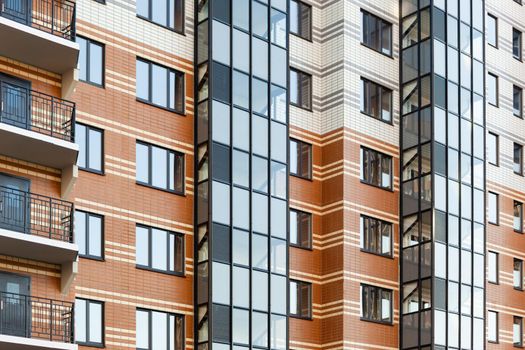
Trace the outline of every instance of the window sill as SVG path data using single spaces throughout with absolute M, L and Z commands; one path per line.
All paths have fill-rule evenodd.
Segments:
M 314 250 L 313 247 L 309 246 L 311 247 L 305 247 L 295 244 L 290 243 L 289 246 L 295 248 L 308 251 L 312 251 Z
M 78 256 L 83 259 L 97 261 L 101 262 L 105 262 L 105 258 L 103 257 L 98 257 L 94 256 L 84 255 L 79 254 Z
M 371 251 L 367 250 L 363 248 L 360 248 L 360 250 L 361 252 L 373 255 L 380 257 L 385 258 L 392 260 L 394 260 L 394 256 L 392 255 L 386 255 Z
M 294 106 L 294 107 L 310 112 L 314 113 L 313 112 L 313 111 L 312 107 L 307 107 L 303 106 L 290 102 L 290 106 Z
M 157 105 L 153 103 L 143 99 L 136 97 L 136 101 L 144 104 L 150 106 L 157 108 L 173 113 L 186 117 L 187 115 L 185 110 L 180 111 L 173 109 L 168 108 L 163 106 Z
M 76 344 L 87 347 L 104 348 L 105 348 L 105 344 L 91 343 L 75 342 L 75 344 Z
M 393 120 L 389 121 L 388 121 L 378 118 L 375 116 L 365 112 L 365 111 L 360 110 L 360 113 L 373 119 L 379 121 L 388 125 L 392 126 L 394 125 Z
M 104 170 L 100 171 L 92 169 L 80 167 L 79 165 L 78 169 L 85 172 L 94 174 L 98 175 L 105 176 L 105 174 Z
M 156 190 L 157 190 L 168 193 L 184 197 L 186 197 L 186 194 L 183 192 L 179 192 L 172 190 L 170 190 L 153 186 L 148 184 L 137 181 L 136 180 L 136 184 L 141 186 Z
M 367 45 L 361 41 L 360 42 L 361 46 L 362 46 L 373 51 L 393 60 L 394 59 L 393 54 L 394 53 L 388 54 L 387 54 L 381 51 L 376 50 L 376 49 L 371 47 Z
M 312 182 L 313 182 L 313 178 L 311 177 L 306 177 L 296 174 L 290 172 L 289 175 L 294 177 L 297 178 L 304 180 L 306 180 Z
M 145 266 L 140 265 L 136 265 L 136 267 L 137 269 L 146 271 L 151 272 L 158 273 L 166 275 L 181 277 L 186 277 L 185 273 L 183 271 L 182 273 L 178 272 L 173 272 L 155 269 Z
M 384 187 L 374 184 L 369 183 L 364 180 L 360 179 L 360 183 L 366 185 L 370 186 L 383 190 L 394 193 L 394 189 L 390 187 L 391 188 Z
M 361 317 L 360 316 L 360 320 L 364 322 L 368 322 L 378 324 L 389 326 L 391 326 L 393 327 L 394 325 L 392 321 L 380 321 L 368 319 Z
M 499 285 L 499 281 L 491 281 L 487 280 L 487 283 L 495 285 Z
M 183 31 L 177 30 L 174 28 L 169 27 L 159 23 L 157 23 L 151 20 L 146 17 L 136 14 L 136 17 L 141 19 L 147 22 L 157 26 L 165 29 L 172 32 L 179 34 L 183 36 L 186 36 L 184 29 L 185 26 L 184 25 L 186 23 L 183 23 Z
M 313 321 L 313 317 L 311 316 L 298 316 L 300 315 L 289 314 L 289 317 L 292 318 L 300 319 L 302 320 Z
M 98 84 L 90 81 L 78 79 L 80 80 L 78 81 L 95 87 L 105 89 L 105 83 L 103 82 L 102 84 Z
M 311 43 L 313 43 L 313 39 L 311 38 L 306 38 L 296 33 L 293 33 L 291 30 L 289 33 L 294 36 L 298 38 L 302 39 Z M 310 36 L 312 37 L 312 32 Z

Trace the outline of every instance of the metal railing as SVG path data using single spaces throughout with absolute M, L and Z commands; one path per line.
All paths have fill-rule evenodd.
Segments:
M 74 339 L 73 323 L 74 317 L 74 304 L 70 302 L 60 301 L 0 291 L 0 334 L 30 338 L 36 338 L 59 342 L 73 343 Z
M 72 203 L 49 197 L 0 186 L 0 228 L 16 231 L 71 243 L 73 242 L 73 217 L 74 209 Z
M 76 4 L 68 0 L 0 0 L 0 16 L 4 17 L 51 34 L 73 41 L 75 40 L 76 30 Z
M 0 82 L 0 122 L 12 125 L 64 140 L 74 142 L 75 104 L 71 102 L 52 96 L 4 82 Z

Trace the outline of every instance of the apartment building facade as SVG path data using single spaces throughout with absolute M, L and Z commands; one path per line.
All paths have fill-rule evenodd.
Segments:
M 523 120 L 522 41 L 524 8 L 520 0 L 202 0 L 194 1 L 175 0 L 0 0 L 0 349 L 231 349 L 508 349 L 523 346 L 523 202 Z

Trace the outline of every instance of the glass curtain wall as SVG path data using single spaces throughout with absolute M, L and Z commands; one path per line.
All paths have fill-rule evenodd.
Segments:
M 195 255 L 197 260 L 195 284 L 195 338 L 199 349 L 287 349 L 288 338 L 288 150 L 288 0 L 196 0 L 196 80 L 195 93 L 197 105 L 195 145 L 196 155 Z
M 485 113 L 484 108 L 484 0 L 401 0 L 401 50 L 402 130 L 401 135 L 402 163 L 402 216 L 400 222 L 402 235 L 401 312 L 401 349 L 484 349 L 484 295 L 484 261 L 485 239 L 484 197 L 485 183 L 484 154 Z

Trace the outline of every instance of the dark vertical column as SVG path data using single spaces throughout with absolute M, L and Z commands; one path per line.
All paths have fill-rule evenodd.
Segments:
M 401 87 L 402 91 L 401 170 L 402 177 L 401 238 L 402 245 L 401 302 L 401 349 L 447 348 L 484 349 L 484 280 L 485 222 L 484 198 L 485 182 L 484 155 L 485 114 L 484 105 L 484 0 L 401 0 Z
M 288 341 L 287 299 L 288 293 L 288 138 L 288 26 L 287 19 L 288 1 L 284 0 L 205 0 L 196 2 L 197 33 L 196 44 L 197 63 L 196 94 L 197 107 L 196 128 L 196 238 L 195 254 L 197 261 L 195 284 L 196 311 L 195 338 L 198 347 L 224 349 L 237 348 L 286 349 Z

